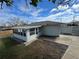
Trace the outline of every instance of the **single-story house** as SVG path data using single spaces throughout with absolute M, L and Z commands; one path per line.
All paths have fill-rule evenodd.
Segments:
M 20 40 L 22 40 L 26 42 L 29 42 L 34 40 L 38 38 L 37 37 L 44 35 L 45 36 L 59 36 L 61 27 L 60 23 L 56 22 L 48 21 L 44 21 L 40 22 L 32 23 L 27 26 L 23 26 L 13 27 L 13 35 L 12 36 Z
M 13 27 L 13 35 L 12 36 L 19 40 L 23 41 L 28 42 L 37 38 L 40 34 L 39 29 L 41 26 L 20 26 L 18 27 Z

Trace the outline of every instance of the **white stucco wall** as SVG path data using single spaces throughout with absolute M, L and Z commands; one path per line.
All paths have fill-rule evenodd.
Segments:
M 31 35 L 30 34 L 30 30 L 27 30 L 27 42 L 34 40 L 36 40 L 39 35 L 40 34 L 36 34 L 36 30 L 35 29 L 35 34 Z
M 60 27 L 58 26 L 45 26 L 41 29 L 41 33 L 42 35 L 51 36 L 59 36 L 60 32 Z
M 16 34 L 13 34 L 12 37 L 15 37 L 22 40 L 27 41 L 27 37 Z
M 26 36 L 24 36 L 17 34 L 14 33 L 12 36 L 17 38 L 20 39 L 25 40 L 23 41 L 29 42 L 33 40 L 36 40 L 39 35 L 39 34 L 40 33 L 36 34 L 36 28 L 35 30 L 35 34 L 31 35 L 30 34 L 30 30 L 28 28 L 26 31 Z

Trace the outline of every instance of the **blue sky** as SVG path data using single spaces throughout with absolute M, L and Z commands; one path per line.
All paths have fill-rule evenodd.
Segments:
M 75 3 L 70 9 L 69 6 L 65 5 L 67 6 L 58 6 L 58 10 L 55 5 L 55 4 L 52 3 L 47 1 L 48 0 L 44 0 L 40 3 L 39 3 L 37 7 L 29 6 L 31 5 L 27 6 L 26 5 L 26 4 L 24 0 L 14 0 L 14 2 L 12 6 L 11 7 L 7 7 L 4 3 L 3 9 L 0 9 L 0 24 L 4 23 L 8 21 L 13 17 L 15 17 L 19 18 L 24 21 L 34 22 L 39 21 L 46 21 L 44 20 L 51 21 L 55 21 L 60 22 L 62 19 L 62 22 L 69 22 L 73 20 L 73 16 L 75 16 L 75 20 L 78 20 L 79 22 L 79 0 L 76 1 L 78 2 L 75 2 Z M 30 3 L 30 0 L 29 1 Z

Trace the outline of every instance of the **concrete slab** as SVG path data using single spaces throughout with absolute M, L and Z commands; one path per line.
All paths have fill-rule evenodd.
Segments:
M 67 45 L 70 45 L 72 41 L 72 38 L 70 36 L 64 35 L 60 35 L 60 37 L 56 40 L 55 41 L 55 42 Z
M 75 57 L 67 53 L 66 53 L 62 59 L 75 59 Z
M 69 36 L 73 39 L 72 40 L 69 46 L 69 47 L 66 52 L 62 58 L 63 59 L 79 59 L 79 37 L 77 36 Z
M 64 44 L 69 46 L 65 53 L 61 59 L 79 59 L 79 36 L 75 36 L 67 35 L 60 35 L 59 37 L 54 40 L 47 38 L 48 39 L 44 38 L 46 39 L 43 38 L 44 40 L 53 41 L 57 43 Z
M 77 46 L 70 46 L 68 53 L 77 58 L 78 59 L 79 59 L 79 47 Z

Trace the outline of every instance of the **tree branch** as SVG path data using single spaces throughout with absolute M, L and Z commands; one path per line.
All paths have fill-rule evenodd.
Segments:
M 1 9 L 3 9 L 3 8 L 2 5 L 3 7 L 3 2 L 1 2 Z

